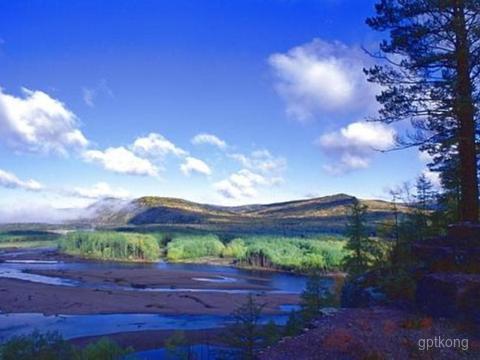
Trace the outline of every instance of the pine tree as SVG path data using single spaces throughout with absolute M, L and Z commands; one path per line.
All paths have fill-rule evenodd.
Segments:
M 345 258 L 345 268 L 350 274 L 355 275 L 359 274 L 367 270 L 373 265 L 378 262 L 381 257 L 381 248 L 378 242 L 370 238 L 368 233 L 368 229 L 366 226 L 367 206 L 362 204 L 355 198 L 350 209 L 350 217 L 347 226 L 346 233 L 349 238 L 346 247 L 352 253 Z
M 421 151 L 425 151 L 433 157 L 431 169 L 445 171 L 445 165 L 452 165 L 451 159 L 458 163 L 457 172 L 460 190 L 459 221 L 478 222 L 479 213 L 476 144 L 477 122 L 479 114 L 478 103 L 480 96 L 479 82 L 480 66 L 480 2 L 476 0 L 381 0 L 376 6 L 376 16 L 368 19 L 367 24 L 376 31 L 389 31 L 389 39 L 380 43 L 380 52 L 375 55 L 384 60 L 382 64 L 366 70 L 369 80 L 382 86 L 382 93 L 376 98 L 382 106 L 377 120 L 388 124 L 399 121 L 409 121 L 416 131 L 399 140 L 400 145 L 409 146 L 419 146 Z
M 415 199 L 413 218 L 413 223 L 416 229 L 418 240 L 423 240 L 429 235 L 429 231 L 430 213 L 434 204 L 435 200 L 435 193 L 432 182 L 426 178 L 427 177 L 423 174 L 418 177 L 415 186 L 416 190 Z

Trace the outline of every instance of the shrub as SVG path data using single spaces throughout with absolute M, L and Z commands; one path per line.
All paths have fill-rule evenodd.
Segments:
M 32 334 L 26 335 L 15 336 L 1 346 L 0 359 L 5 360 L 71 360 L 75 355 L 75 351 L 71 344 L 64 340 L 58 332 L 49 332 L 42 334 L 35 330 Z
M 220 241 L 218 237 L 214 235 L 199 235 L 195 236 L 189 235 L 180 235 L 168 243 L 167 248 L 167 259 L 175 261 L 185 259 L 189 259 L 210 256 L 221 256 L 225 248 L 224 244 Z
M 246 254 L 247 248 L 244 241 L 241 239 L 237 238 L 230 241 L 224 249 L 222 253 L 223 258 L 224 257 L 229 257 L 233 258 L 240 259 L 244 258 L 245 254 Z
M 135 233 L 109 232 L 73 232 L 62 237 L 59 243 L 59 249 L 64 252 L 75 255 L 85 256 L 83 257 L 111 260 L 148 261 L 153 261 L 158 259 L 160 251 L 158 243 L 154 236 Z

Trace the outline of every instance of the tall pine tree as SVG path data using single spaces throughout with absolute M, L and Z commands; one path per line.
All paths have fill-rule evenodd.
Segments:
M 368 19 L 367 24 L 376 31 L 389 31 L 389 39 L 381 42 L 378 57 L 383 59 L 385 63 L 366 70 L 369 81 L 382 85 L 382 92 L 376 99 L 383 105 L 377 120 L 388 123 L 406 120 L 411 122 L 415 130 L 399 141 L 401 145 L 409 146 L 418 145 L 422 151 L 428 152 L 433 158 L 431 165 L 432 169 L 441 171 L 452 170 L 459 180 L 459 221 L 478 222 L 479 213 L 476 144 L 477 123 L 479 111 L 477 106 L 480 98 L 479 84 L 480 64 L 480 0 L 381 0 L 376 6 L 376 16 Z

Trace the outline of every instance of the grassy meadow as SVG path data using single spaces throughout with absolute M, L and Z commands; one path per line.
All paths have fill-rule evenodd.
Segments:
M 0 248 L 21 248 L 44 247 L 53 247 L 57 245 L 60 235 L 52 232 L 43 231 L 15 230 L 10 231 L 0 231 Z

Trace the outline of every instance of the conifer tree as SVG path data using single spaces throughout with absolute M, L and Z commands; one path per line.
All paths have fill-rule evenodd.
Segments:
M 455 174 L 459 181 L 460 198 L 459 205 L 459 220 L 465 222 L 478 222 L 479 215 L 476 142 L 478 130 L 477 126 L 479 113 L 478 104 L 480 97 L 479 81 L 480 67 L 480 0 L 381 0 L 376 6 L 376 16 L 367 19 L 367 23 L 372 29 L 383 32 L 388 32 L 390 38 L 381 42 L 378 58 L 383 59 L 383 63 L 367 70 L 368 80 L 382 86 L 382 93 L 376 98 L 382 106 L 377 120 L 388 124 L 400 121 L 409 121 L 415 130 L 405 138 L 399 140 L 400 145 L 418 147 L 432 156 L 431 169 L 443 171 L 456 162 Z

